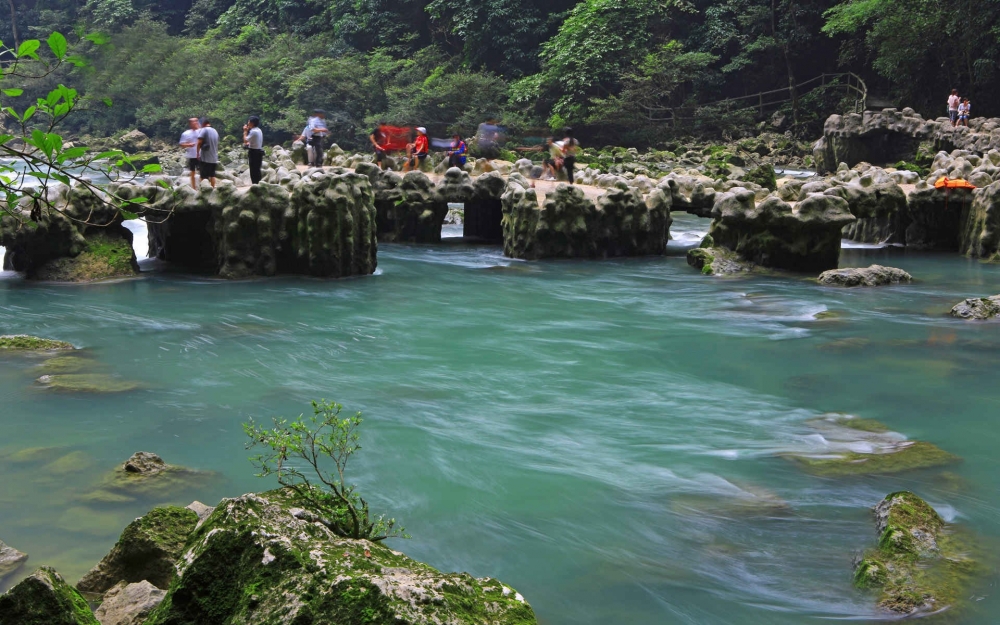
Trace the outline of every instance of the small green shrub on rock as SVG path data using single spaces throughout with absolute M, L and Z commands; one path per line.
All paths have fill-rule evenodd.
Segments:
M 755 183 L 774 192 L 777 188 L 776 174 L 773 165 L 769 164 L 765 164 L 747 172 L 740 180 L 747 182 Z
M 314 415 L 306 420 L 302 415 L 292 422 L 276 417 L 272 430 L 256 425 L 252 420 L 244 425 L 244 431 L 251 440 L 247 445 L 248 449 L 261 445 L 269 450 L 251 458 L 251 462 L 260 470 L 258 477 L 276 476 L 279 483 L 294 492 L 301 500 L 335 535 L 345 538 L 370 540 L 376 542 L 393 537 L 407 537 L 403 528 L 396 528 L 396 519 L 388 519 L 381 515 L 373 518 L 368 504 L 344 478 L 349 458 L 360 449 L 360 436 L 357 431 L 363 421 L 360 411 L 350 418 L 340 419 L 342 405 L 322 400 L 312 403 Z M 322 465 L 330 460 L 334 462 L 335 472 L 326 471 Z M 298 469 L 304 461 L 306 469 Z

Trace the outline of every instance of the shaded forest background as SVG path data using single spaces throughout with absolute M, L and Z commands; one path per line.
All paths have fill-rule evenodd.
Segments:
M 851 71 L 861 75 L 876 98 L 935 117 L 945 114 L 945 98 L 953 86 L 972 98 L 974 115 L 1000 115 L 997 63 L 1000 58 L 1000 0 L 845 0 L 479 0 L 5 0 L 0 6 L 0 40 L 8 44 L 59 30 L 72 38 L 95 30 L 109 34 L 111 45 L 78 44 L 92 65 L 55 74 L 44 84 L 27 86 L 40 92 L 60 82 L 73 85 L 95 103 L 69 121 L 71 132 L 107 136 L 136 126 L 149 135 L 174 138 L 190 116 L 208 115 L 224 133 L 235 134 L 249 114 L 261 115 L 270 141 L 286 139 L 301 129 L 309 109 L 326 108 L 335 141 L 357 148 L 378 121 L 429 126 L 433 134 L 471 133 L 482 120 L 494 119 L 522 135 L 539 135 L 571 123 L 591 143 L 646 146 L 680 134 L 738 134 L 763 120 L 705 108 L 677 125 L 664 122 L 662 110 L 785 87 L 824 73 Z M 785 128 L 806 139 L 817 134 L 826 115 L 843 105 L 840 90 L 818 90 L 800 97 Z M 112 98 L 112 108 L 98 104 L 101 98 Z

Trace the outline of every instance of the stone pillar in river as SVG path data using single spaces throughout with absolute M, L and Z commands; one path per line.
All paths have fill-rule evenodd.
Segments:
M 504 250 L 508 256 L 526 259 L 555 258 L 584 258 L 653 255 L 664 254 L 671 221 L 669 195 L 659 194 L 657 202 L 644 203 L 640 191 L 624 186 L 611 188 L 595 202 L 589 199 L 579 187 L 559 184 L 540 207 L 536 192 L 523 177 L 515 174 L 510 177 L 507 190 L 503 197 L 503 216 Z

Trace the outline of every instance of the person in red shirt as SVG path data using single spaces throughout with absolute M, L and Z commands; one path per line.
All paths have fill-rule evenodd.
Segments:
M 426 133 L 426 128 L 422 127 L 416 128 L 417 136 L 414 143 L 407 145 L 410 152 L 410 157 L 403 170 L 407 172 L 415 168 L 422 169 L 424 163 L 429 153 L 429 140 Z

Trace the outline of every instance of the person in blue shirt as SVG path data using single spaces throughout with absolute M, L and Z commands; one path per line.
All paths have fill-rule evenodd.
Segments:
M 312 116 L 308 120 L 307 125 L 298 139 L 304 141 L 313 148 L 312 157 L 309 164 L 314 167 L 323 167 L 323 143 L 324 139 L 329 132 L 325 122 L 325 111 L 321 109 L 315 109 Z
M 263 148 L 263 135 L 260 126 L 260 118 L 256 116 L 251 116 L 246 124 L 243 128 L 244 133 L 243 137 L 244 141 L 244 145 L 248 148 L 249 171 L 252 184 L 258 184 L 262 177 L 262 167 L 263 159 L 265 154 Z
M 449 167 L 456 167 L 463 168 L 467 161 L 467 146 L 466 144 L 459 134 L 454 134 L 452 142 L 451 149 L 448 153 L 449 159 Z

